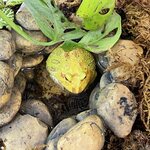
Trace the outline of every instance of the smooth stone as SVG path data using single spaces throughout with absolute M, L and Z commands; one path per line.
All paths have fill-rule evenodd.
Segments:
M 9 65 L 1 61 L 0 62 L 0 109 L 8 102 L 11 96 L 11 92 L 14 84 L 14 76 L 13 71 L 9 66 Z
M 26 79 L 23 73 L 21 72 L 20 71 L 18 75 L 17 73 L 17 77 L 16 75 L 14 83 L 15 87 L 17 87 L 21 93 L 22 95 L 25 89 L 27 80 Z
M 71 118 L 66 118 L 68 119 L 64 119 L 53 129 L 48 137 L 46 145 L 47 145 L 47 146 L 46 150 L 57 150 L 57 143 L 60 137 L 63 135 L 72 127 L 77 123 L 75 119 Z
M 28 100 L 23 102 L 21 106 L 20 111 L 26 114 L 28 114 L 32 116 L 36 117 L 43 122 L 49 126 L 52 127 L 53 125 L 52 117 L 47 107 L 43 102 L 39 100 L 34 100 L 35 99 L 31 100 Z
M 89 98 L 89 108 L 91 109 L 95 109 L 96 108 L 96 104 L 99 96 L 100 90 L 99 86 L 97 85 L 92 91 Z
M 115 80 L 111 73 L 109 72 L 105 72 L 102 76 L 100 80 L 100 89 L 102 89 L 107 85 L 111 83 L 115 82 Z
M 0 109 L 0 127 L 3 126 L 8 123 L 12 120 L 19 110 L 21 103 L 22 100 L 20 91 L 15 87 L 14 87 L 12 91 L 12 94 L 10 99 L 4 107 Z
M 43 55 L 36 55 L 38 56 L 34 55 L 32 56 L 28 56 L 23 58 L 22 68 L 29 68 L 34 67 L 41 63 L 43 61 L 44 57 Z
M 48 141 L 46 145 L 46 149 L 44 150 L 57 150 L 57 143 L 60 137 L 58 137 L 54 139 Z
M 12 33 L 14 40 L 15 38 L 16 48 L 17 50 L 22 52 L 24 53 L 33 54 L 31 53 L 36 53 L 44 49 L 44 46 L 38 45 L 36 45 L 29 41 L 24 38 L 20 35 L 14 31 Z M 43 34 L 41 31 L 26 31 L 31 37 L 32 35 L 32 38 L 42 42 L 46 42 L 47 40 L 47 39 Z
M 103 73 L 106 69 L 108 66 L 108 59 L 106 55 L 106 52 L 103 52 L 99 54 L 94 54 L 94 55 L 96 62 L 96 63 L 98 67 L 100 72 Z
M 105 123 L 114 133 L 116 135 L 121 138 L 123 138 L 127 136 L 131 131 L 133 125 L 135 121 L 137 114 L 137 105 L 136 100 L 132 92 L 125 86 L 119 83 L 111 83 L 101 90 L 98 100 L 96 104 L 97 108 L 97 112 L 103 119 Z
M 15 43 L 10 32 L 5 30 L 0 30 L 0 60 L 6 60 L 10 58 L 13 54 L 15 51 Z
M 14 71 L 14 76 L 16 76 L 19 72 L 22 66 L 22 63 L 23 59 L 21 54 L 17 53 L 15 53 L 8 61 L 8 63 L 10 66 Z
M 27 30 L 40 30 L 38 26 L 35 21 L 35 20 L 32 16 L 32 15 L 28 9 L 26 7 L 24 3 L 20 6 L 20 7 L 15 16 L 16 19 L 19 24 Z
M 44 143 L 48 134 L 48 128 L 45 124 L 41 122 L 36 118 L 29 115 L 19 115 L 9 124 L 1 128 L 0 129 L 0 137 L 5 145 L 7 150 L 29 150 L 33 149 L 39 145 L 45 144 Z
M 97 113 L 96 109 L 89 109 L 91 110 L 87 110 L 80 113 L 75 116 L 77 117 L 75 117 L 77 121 L 81 121 L 87 117 L 91 115 L 96 115 Z
M 104 144 L 105 139 L 104 134 L 104 129 L 103 124 L 99 117 L 95 115 L 91 115 L 80 122 L 73 127 L 60 138 L 57 144 L 57 150 L 81 150 L 79 149 L 86 150 L 101 150 Z
M 143 53 L 143 51 L 142 47 L 141 47 L 132 41 L 130 40 L 119 40 L 107 53 L 107 55 L 106 53 L 109 62 L 109 66 L 111 66 L 117 63 L 119 66 L 124 63 L 131 64 L 129 65 L 133 66 L 139 62 L 141 57 Z

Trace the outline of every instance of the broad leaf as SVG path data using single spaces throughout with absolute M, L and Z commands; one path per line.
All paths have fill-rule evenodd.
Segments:
M 119 40 L 121 33 L 121 18 L 118 14 L 114 12 L 112 16 L 109 19 L 103 29 L 102 29 L 95 31 L 91 31 L 86 34 L 80 41 L 79 43 L 84 45 L 84 48 L 90 51 L 95 53 L 99 53 L 103 51 L 107 51 L 109 49 Z M 116 33 L 113 35 L 109 35 L 109 34 L 114 31 Z
M 67 19 L 59 9 L 55 6 L 53 6 L 52 1 L 53 0 L 39 0 L 33 1 L 29 0 L 25 0 L 25 3 L 28 9 L 29 9 L 36 21 L 36 22 L 43 33 L 49 38 L 54 41 L 58 41 L 59 42 L 71 40 L 80 38 L 85 35 L 85 31 L 81 30 L 80 28 L 76 26 L 72 23 L 67 20 Z
M 101 25 L 104 25 L 113 12 L 115 5 L 115 0 L 95 0 L 91 2 L 90 0 L 83 0 L 81 4 L 78 9 L 76 15 L 83 19 L 82 23 L 83 27 L 88 30 L 95 30 L 101 27 L 103 26 Z

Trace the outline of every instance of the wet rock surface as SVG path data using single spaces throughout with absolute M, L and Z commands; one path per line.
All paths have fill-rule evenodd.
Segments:
M 0 137 L 2 140 L 7 150 L 13 150 L 13 149 L 17 150 L 21 150 L 32 149 L 39 145 L 45 144 L 44 143 L 47 137 L 48 131 L 48 129 L 46 125 L 35 118 L 29 115 L 20 116 L 22 115 L 20 115 L 16 117 L 14 121 L 13 121 L 9 124 L 1 128 L 0 129 Z
M 10 32 L 9 32 L 5 30 L 0 30 L 0 60 L 6 60 L 10 58 L 16 50 L 15 47 L 14 39 L 13 38 Z
M 104 121 L 107 125 L 118 137 L 123 138 L 128 135 L 131 131 L 133 125 L 135 121 L 137 114 L 137 104 L 134 96 L 129 90 L 127 87 L 121 84 L 117 83 L 112 83 L 108 85 L 103 89 L 101 90 L 98 100 L 96 104 L 97 112 L 103 119 Z

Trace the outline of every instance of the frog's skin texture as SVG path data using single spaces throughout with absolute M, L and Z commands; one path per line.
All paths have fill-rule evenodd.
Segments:
M 46 67 L 50 74 L 50 75 L 54 80 L 55 81 L 64 87 L 69 91 L 76 94 L 80 93 L 95 79 L 96 75 L 95 66 L 95 62 L 93 56 L 87 51 L 86 50 L 77 48 L 69 52 L 65 52 L 62 48 L 59 47 L 54 50 L 53 51 L 48 58 L 46 63 Z

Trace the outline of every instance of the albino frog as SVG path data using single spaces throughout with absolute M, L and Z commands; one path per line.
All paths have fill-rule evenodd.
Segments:
M 46 67 L 50 75 L 53 79 L 55 81 L 65 88 L 69 91 L 73 93 L 80 93 L 95 79 L 97 72 L 96 74 L 95 67 L 95 62 L 93 57 L 92 54 L 85 50 L 80 48 L 77 48 L 69 52 L 65 52 L 62 48 L 59 47 L 52 51 L 52 52 L 48 58 L 46 63 Z

